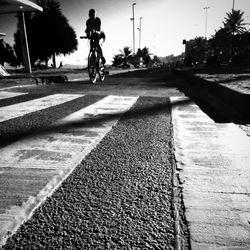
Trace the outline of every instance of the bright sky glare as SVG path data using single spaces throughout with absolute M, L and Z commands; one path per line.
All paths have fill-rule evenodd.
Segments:
M 227 12 L 231 11 L 233 4 L 233 0 L 135 0 L 59 0 L 63 13 L 68 19 L 71 26 L 75 29 L 77 36 L 84 35 L 85 25 L 89 9 L 94 8 L 97 12 L 97 16 L 101 18 L 102 22 L 102 29 L 106 34 L 106 40 L 103 46 L 103 51 L 108 63 L 112 61 L 113 56 L 126 46 L 133 47 L 133 28 L 131 19 L 132 15 L 132 4 L 137 3 L 134 7 L 135 15 L 135 29 L 136 51 L 139 46 L 139 20 L 142 16 L 141 27 L 141 47 L 145 46 L 149 48 L 151 53 L 160 56 L 166 56 L 172 54 L 179 55 L 183 50 L 182 40 L 185 39 L 189 40 L 198 36 L 205 36 L 205 22 L 206 12 L 203 7 L 209 7 L 207 14 L 207 37 L 210 37 L 217 30 L 221 27 Z M 86 40 L 79 40 L 78 50 L 70 55 L 59 59 L 65 64 L 86 64 L 85 60 L 88 54 L 88 44 Z M 13 45 L 13 34 L 16 29 L 16 18 L 12 15 L 0 15 L 0 32 L 4 32 L 8 35 L 5 40 Z M 235 9 L 240 9 L 245 12 L 244 18 L 246 23 L 250 23 L 250 15 L 249 0 L 235 0 Z

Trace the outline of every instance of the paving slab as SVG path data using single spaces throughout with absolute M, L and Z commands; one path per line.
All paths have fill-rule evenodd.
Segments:
M 250 249 L 250 138 L 237 125 L 230 123 L 216 123 L 200 110 L 198 106 L 192 102 L 187 102 L 181 105 L 176 104 L 187 97 L 174 97 L 170 100 L 174 104 L 172 107 L 172 115 L 174 131 L 174 136 L 175 156 L 177 163 L 178 174 L 183 191 L 183 196 L 185 209 L 185 213 L 190 233 L 190 240 L 192 249 Z

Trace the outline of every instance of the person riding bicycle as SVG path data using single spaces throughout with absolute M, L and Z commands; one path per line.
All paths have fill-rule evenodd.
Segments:
M 99 43 L 100 39 L 105 39 L 105 35 L 104 32 L 101 32 L 101 19 L 95 16 L 95 11 L 94 9 L 90 9 L 89 12 L 89 18 L 86 22 L 86 28 L 85 32 L 89 38 L 90 37 L 94 39 L 91 39 L 91 49 L 94 45 L 95 46 L 98 48 L 98 52 L 101 57 L 103 65 L 106 61 L 103 55 L 103 53 L 101 47 Z

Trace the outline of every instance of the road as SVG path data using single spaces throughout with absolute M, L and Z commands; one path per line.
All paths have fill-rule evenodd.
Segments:
M 36 85 L 24 82 L 16 84 L 0 84 L 0 149 L 1 153 L 0 166 L 0 224 L 0 239 L 4 249 L 176 249 L 217 249 L 218 247 L 247 249 L 250 245 L 249 240 L 249 175 L 247 169 L 250 164 L 249 137 L 235 124 L 222 122 L 226 106 L 220 105 L 210 96 L 207 100 L 182 78 L 165 70 L 156 69 L 130 72 L 107 77 L 104 83 L 90 84 L 85 80 L 71 78 L 71 82 L 46 85 Z M 186 96 L 191 96 L 195 102 Z

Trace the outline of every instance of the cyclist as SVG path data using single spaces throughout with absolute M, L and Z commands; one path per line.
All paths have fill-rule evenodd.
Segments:
M 93 39 L 91 39 L 91 48 L 94 46 L 95 46 L 98 48 L 98 52 L 101 57 L 102 63 L 105 64 L 106 62 L 105 57 L 104 59 L 103 53 L 101 47 L 99 43 L 100 39 L 105 39 L 105 35 L 104 32 L 101 32 L 101 22 L 100 18 L 96 17 L 94 9 L 90 9 L 89 12 L 89 18 L 86 22 L 86 28 L 85 33 L 86 33 L 88 37 L 93 37 Z

